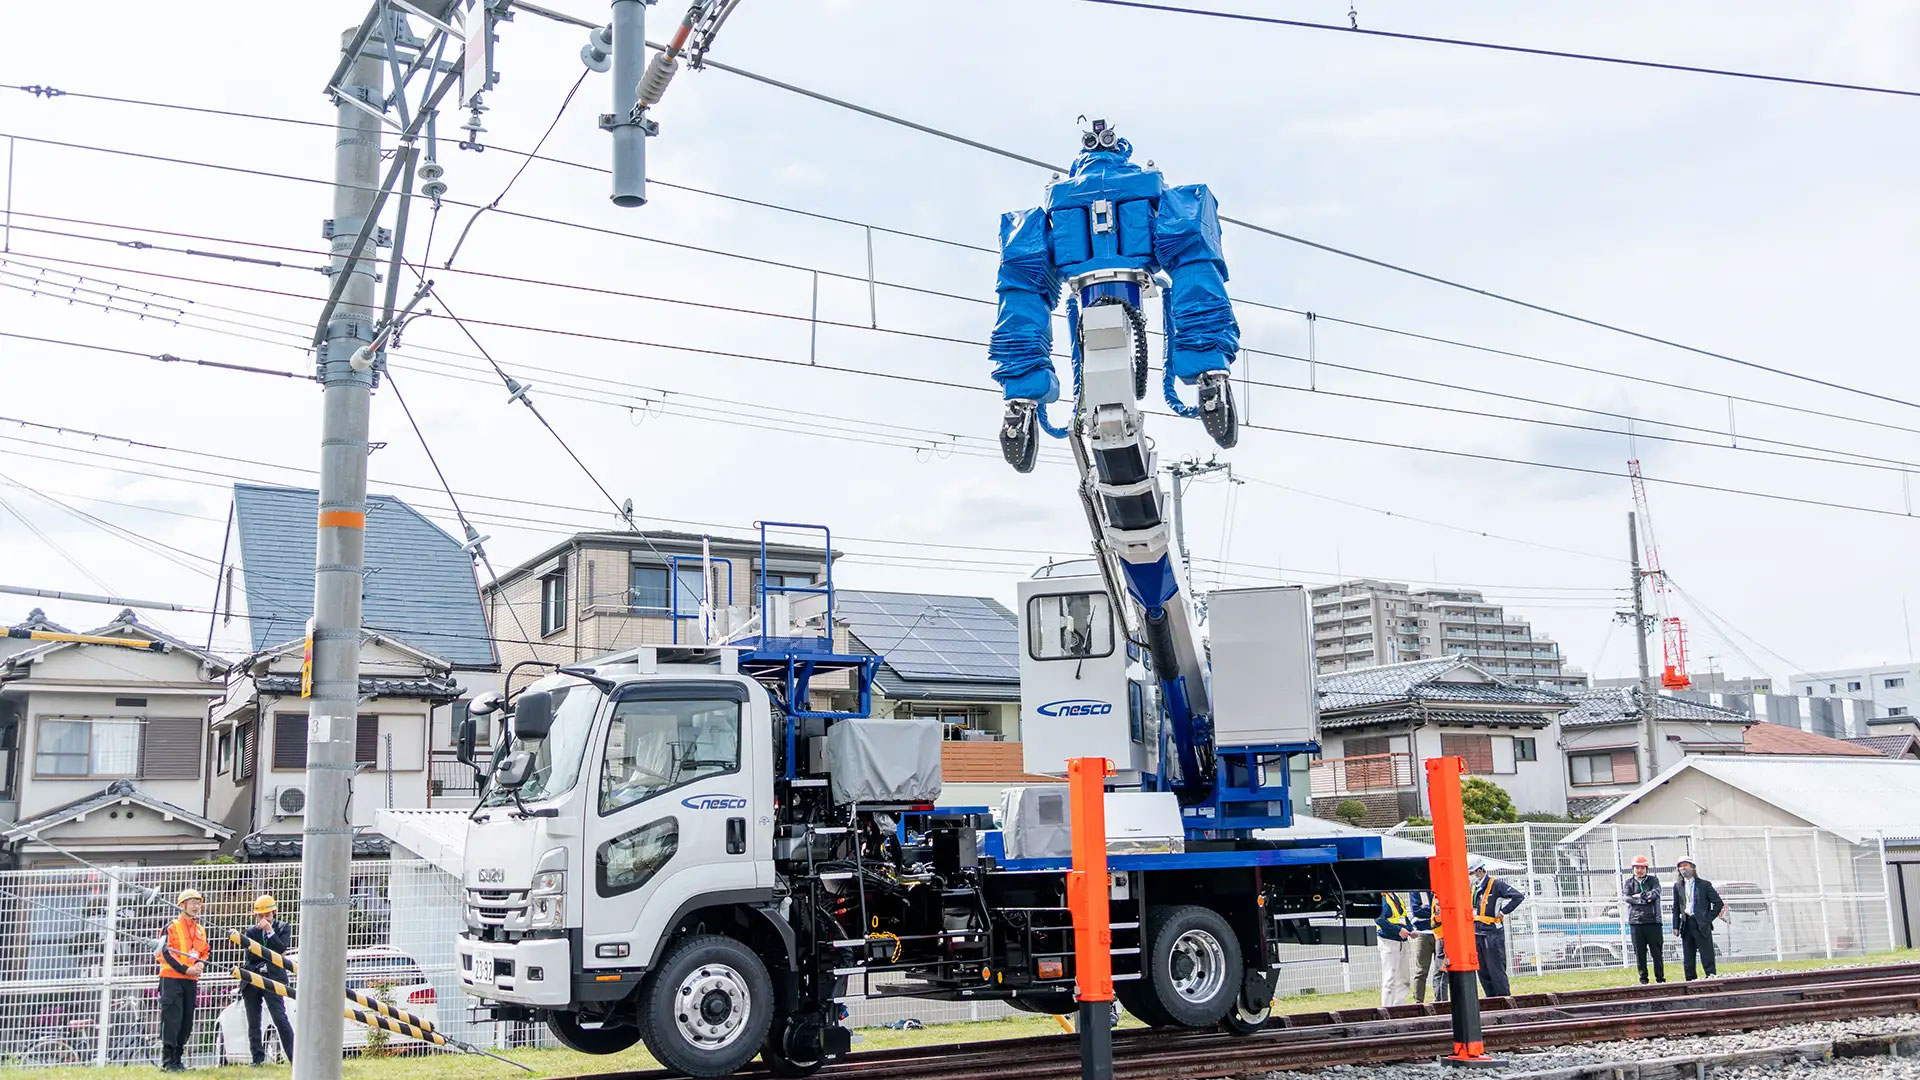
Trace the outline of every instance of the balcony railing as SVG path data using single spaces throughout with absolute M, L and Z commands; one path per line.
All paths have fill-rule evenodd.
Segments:
M 429 763 L 428 792 L 429 807 L 441 800 L 477 800 L 479 793 L 478 781 L 472 768 L 460 762 L 448 751 L 434 751 Z M 483 774 L 490 763 L 490 748 L 480 747 L 478 761 Z
M 1310 770 L 1310 792 L 1313 798 L 1393 791 L 1411 788 L 1414 782 L 1411 755 L 1406 753 L 1390 753 L 1313 761 Z

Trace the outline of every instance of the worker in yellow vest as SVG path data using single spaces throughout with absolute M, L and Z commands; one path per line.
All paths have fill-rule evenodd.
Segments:
M 1476 947 L 1479 954 L 1479 973 L 1484 997 L 1506 997 L 1511 993 L 1507 966 L 1505 919 L 1526 900 L 1525 894 L 1508 883 L 1488 874 L 1485 857 L 1473 856 L 1468 860 Z
M 1382 1006 L 1406 1005 L 1411 999 L 1412 968 L 1416 945 L 1416 935 L 1412 913 L 1405 893 L 1386 892 L 1382 894 L 1381 908 L 1376 920 L 1381 971 Z

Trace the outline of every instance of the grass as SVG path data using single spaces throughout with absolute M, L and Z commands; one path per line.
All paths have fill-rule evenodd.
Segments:
M 658 1068 L 657 1063 L 639 1047 L 617 1055 L 593 1056 L 562 1050 L 516 1050 L 504 1055 L 534 1068 L 533 1074 L 485 1057 L 448 1054 L 376 1058 L 348 1058 L 343 1064 L 343 1080 L 508 1080 Z M 862 1029 L 855 1051 L 929 1044 L 981 1041 L 1059 1034 L 1063 1028 L 1051 1017 L 1021 1016 L 1013 1018 L 930 1025 L 917 1031 Z M 1554 992 L 1622 986 L 1638 979 L 1634 970 L 1608 968 L 1514 977 L 1514 990 L 1520 993 Z M 1849 958 L 1727 963 L 1719 966 L 1724 975 L 1759 969 L 1793 970 L 1920 961 L 1920 950 L 1899 950 Z M 148 1067 L 114 1067 L 107 1073 L 85 1066 L 30 1070 L 6 1069 L 0 1080 L 159 1080 L 163 1073 Z M 1312 1012 L 1363 1007 L 1379 1004 L 1377 987 L 1336 994 L 1294 994 L 1276 1001 L 1276 1013 Z M 235 1066 L 195 1071 L 235 1080 L 291 1080 L 291 1067 L 281 1064 L 258 1067 Z M 1137 1023 L 1126 1016 L 1122 1027 Z

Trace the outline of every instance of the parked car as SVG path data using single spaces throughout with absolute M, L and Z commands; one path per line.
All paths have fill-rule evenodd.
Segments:
M 385 945 L 347 951 L 347 986 L 375 997 L 377 984 L 389 984 L 388 996 L 393 1005 L 425 1020 L 437 1022 L 436 991 L 420 966 L 410 955 Z M 244 1004 L 237 989 L 218 1017 L 219 1047 L 222 1063 L 246 1064 L 251 1060 Z M 367 1028 L 348 1020 L 343 1036 L 343 1049 L 351 1052 L 365 1048 Z M 270 1060 L 284 1060 L 272 1022 L 262 1008 L 262 1026 Z M 395 1034 L 392 1045 L 418 1045 L 411 1039 Z M 298 949 L 286 954 L 297 965 Z M 297 982 L 292 988 L 298 992 Z

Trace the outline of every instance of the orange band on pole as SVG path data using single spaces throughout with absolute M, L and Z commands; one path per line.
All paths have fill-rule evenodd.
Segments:
M 1068 903 L 1075 932 L 1077 999 L 1083 1002 L 1113 1001 L 1110 907 L 1104 808 L 1104 783 L 1109 767 L 1105 758 L 1085 757 L 1068 760 L 1069 796 L 1071 816 L 1072 867 L 1067 878 Z
M 364 512 L 340 510 L 321 510 L 318 516 L 319 527 L 340 527 L 365 529 L 366 517 Z

